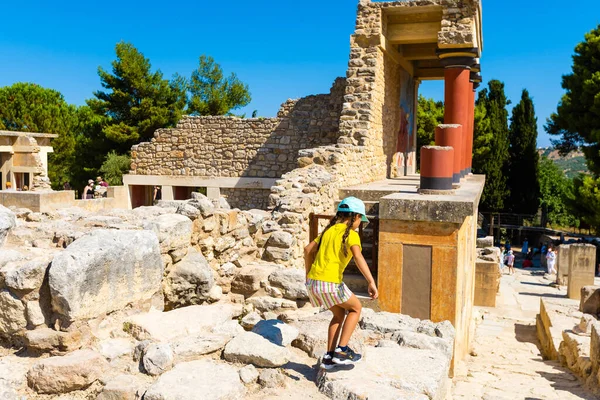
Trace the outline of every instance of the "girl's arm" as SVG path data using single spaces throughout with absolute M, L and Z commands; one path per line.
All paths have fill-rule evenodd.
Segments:
M 354 259 L 358 268 L 367 281 L 369 285 L 368 289 L 370 297 L 374 299 L 378 298 L 378 290 L 376 284 L 368 266 L 362 254 L 360 246 L 354 244 L 351 249 Z
M 304 248 L 304 257 L 305 261 L 306 279 L 308 275 L 312 266 L 313 260 L 313 256 L 318 246 L 316 242 L 312 241 L 311 243 Z

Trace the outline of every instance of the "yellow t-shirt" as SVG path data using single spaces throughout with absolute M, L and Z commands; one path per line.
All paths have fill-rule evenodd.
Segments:
M 352 258 L 351 246 L 357 245 L 362 249 L 360 238 L 357 232 L 351 229 L 345 244 L 347 248 L 347 256 L 342 253 L 342 240 L 347 227 L 346 224 L 341 223 L 333 226 L 326 231 L 324 235 L 321 235 L 315 239 L 315 243 L 321 243 L 318 253 L 308 275 L 308 278 L 325 282 L 342 283 L 343 272 Z

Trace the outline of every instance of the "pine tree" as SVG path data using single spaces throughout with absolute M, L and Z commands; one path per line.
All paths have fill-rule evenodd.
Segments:
M 60 187 L 64 182 L 72 180 L 75 154 L 75 137 L 78 130 L 78 111 L 76 107 L 67 103 L 61 93 L 55 90 L 42 87 L 33 83 L 16 83 L 10 86 L 0 88 L 0 129 L 13 131 L 34 132 L 58 134 L 57 138 L 52 141 L 54 152 L 49 155 L 49 177 L 55 188 Z
M 474 154 L 487 153 L 486 157 L 482 158 L 479 156 L 474 159 L 474 169 L 476 173 L 486 174 L 486 182 L 481 202 L 482 210 L 497 212 L 504 210 L 505 201 L 508 196 L 507 181 L 507 165 L 509 144 L 508 139 L 508 113 L 505 107 L 511 103 L 507 100 L 504 90 L 504 84 L 497 80 L 490 80 L 487 88 L 480 91 L 477 101 L 477 106 L 485 109 L 485 113 L 490 126 L 480 120 L 475 122 L 474 143 Z M 481 140 L 489 136 L 490 132 L 493 136 L 489 142 Z M 475 146 L 486 146 L 483 149 Z
M 186 101 L 186 97 L 178 80 L 170 81 L 163 78 L 163 73 L 159 70 L 152 72 L 150 61 L 130 43 L 121 42 L 116 45 L 117 59 L 112 62 L 112 74 L 101 68 L 98 71 L 102 85 L 107 91 L 98 91 L 94 93 L 95 99 L 91 99 L 86 102 L 94 113 L 104 118 L 104 125 L 102 129 L 102 134 L 113 143 L 111 147 L 120 154 L 126 154 L 134 143 L 149 140 L 157 129 L 175 125 L 180 118 Z
M 192 74 L 187 86 L 190 93 L 190 97 L 186 112 L 193 115 L 224 115 L 229 114 L 233 110 L 248 105 L 252 99 L 247 85 L 240 81 L 234 72 L 226 79 L 220 65 L 216 63 L 212 57 L 203 55 L 199 57 L 199 66 Z
M 573 58 L 572 73 L 562 77 L 562 86 L 566 92 L 557 108 L 557 112 L 551 115 L 545 128 L 549 134 L 560 136 L 554 143 L 563 155 L 582 146 L 589 168 L 596 176 L 600 176 L 600 24 L 597 27 L 585 35 L 585 40 L 576 46 Z
M 521 101 L 513 108 L 509 135 L 508 184 L 510 195 L 506 208 L 512 212 L 522 214 L 533 214 L 537 213 L 539 206 L 540 189 L 537 176 L 539 156 L 536 146 L 537 142 L 537 120 L 533 102 L 526 88 L 522 93 Z

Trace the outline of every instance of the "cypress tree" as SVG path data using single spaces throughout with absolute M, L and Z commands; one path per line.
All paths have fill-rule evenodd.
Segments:
M 509 151 L 508 186 L 510 190 L 509 202 L 506 208 L 513 212 L 523 214 L 534 214 L 538 211 L 539 205 L 540 189 L 537 176 L 539 157 L 536 147 L 537 141 L 537 121 L 533 101 L 525 88 L 522 93 L 521 101 L 513 108 L 509 136 Z
M 504 210 L 506 200 L 508 196 L 507 181 L 507 167 L 509 142 L 508 137 L 508 113 L 505 107 L 511 103 L 507 100 L 504 90 L 504 83 L 497 80 L 490 80 L 487 88 L 480 92 L 476 103 L 477 107 L 484 109 L 487 121 L 478 120 L 476 115 L 474 138 L 474 172 L 486 175 L 486 182 L 481 202 L 481 210 L 497 212 Z M 481 156 L 482 152 L 487 156 Z

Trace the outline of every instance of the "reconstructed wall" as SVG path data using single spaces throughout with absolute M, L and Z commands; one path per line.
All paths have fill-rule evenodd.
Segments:
M 145 175 L 182 175 L 204 177 L 278 177 L 297 167 L 298 150 L 335 143 L 338 137 L 339 118 L 345 81 L 338 78 L 331 89 L 330 94 L 310 96 L 297 100 L 289 100 L 283 104 L 276 118 L 261 118 L 243 119 L 235 117 L 194 117 L 188 116 L 183 118 L 175 128 L 158 130 L 151 142 L 142 143 L 132 148 L 132 162 L 130 174 Z
M 269 202 L 270 190 L 258 189 L 241 189 L 237 188 L 227 189 L 221 188 L 220 191 L 221 195 L 226 198 L 229 205 L 233 208 L 238 208 L 242 210 L 258 209 L 265 210 L 268 208 Z

